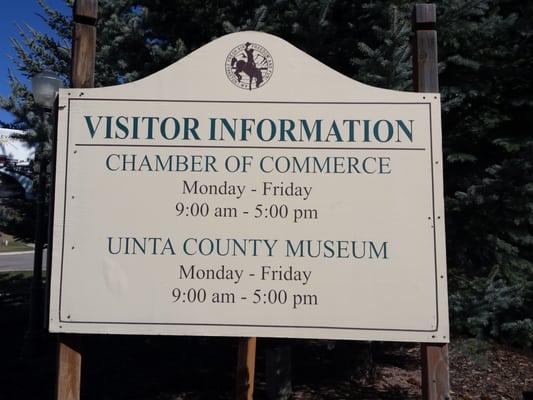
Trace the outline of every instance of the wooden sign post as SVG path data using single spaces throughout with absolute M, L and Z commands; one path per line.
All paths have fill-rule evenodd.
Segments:
M 238 351 L 238 355 L 236 375 L 236 400 L 253 400 L 255 370 L 256 354 L 256 337 L 239 338 Z
M 436 9 L 435 4 L 416 4 L 413 13 L 413 24 L 414 38 L 413 48 L 414 86 L 416 92 L 439 92 L 437 50 L 436 15 Z M 448 344 L 425 343 L 421 344 L 423 400 L 444 400 L 450 398 L 449 375 Z
M 72 74 L 71 79 L 73 88 L 89 88 L 94 87 L 94 75 L 96 44 L 96 25 L 98 10 L 98 0 L 76 0 L 73 8 L 74 30 L 72 49 Z M 59 334 L 58 343 L 56 400 L 80 400 L 82 353 L 82 336 L 73 334 Z
M 96 43 L 96 25 L 98 13 L 98 4 L 97 0 L 76 0 L 74 7 L 74 31 L 72 49 L 72 88 L 90 88 L 94 87 L 94 76 Z

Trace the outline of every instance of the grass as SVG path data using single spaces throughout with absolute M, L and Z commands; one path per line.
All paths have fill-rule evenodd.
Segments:
M 4 234 L 2 235 L 2 239 L 0 242 L 0 253 L 5 253 L 23 251 L 29 251 L 33 250 L 32 247 L 31 247 L 24 243 L 16 241 L 13 237 L 9 235 Z M 3 240 L 7 240 L 9 245 L 5 246 Z
M 7 272 L 0 272 L 0 284 L 4 281 L 9 281 L 7 280 L 19 278 L 24 279 L 31 278 L 33 274 L 33 271 L 11 271 Z M 3 289 L 0 285 L 0 290 Z

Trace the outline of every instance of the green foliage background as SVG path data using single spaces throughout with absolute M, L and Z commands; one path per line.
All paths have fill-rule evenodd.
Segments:
M 533 342 L 533 234 L 533 193 L 532 140 L 533 106 L 531 81 L 533 76 L 533 3 L 514 0 L 437 0 L 441 94 L 443 101 L 443 120 L 448 262 L 452 326 L 455 331 L 485 338 L 494 338 L 529 348 Z M 278 35 L 340 72 L 367 84 L 401 90 L 411 90 L 410 14 L 414 3 L 405 1 L 293 0 L 233 0 L 221 1 L 179 0 L 100 0 L 97 47 L 96 85 L 104 86 L 136 80 L 159 70 L 213 39 L 227 33 L 244 30 L 261 30 Z M 41 2 L 44 17 L 59 39 L 26 28 L 12 42 L 17 51 L 16 68 L 27 78 L 46 68 L 60 73 L 68 85 L 70 55 L 71 17 L 59 14 Z M 31 129 L 30 142 L 48 141 L 50 120 L 37 111 L 27 87 L 11 76 L 11 96 L 0 99 L 0 105 L 17 117 L 11 128 Z M 17 228 L 28 213 L 11 205 L 0 210 L 0 229 L 24 236 Z

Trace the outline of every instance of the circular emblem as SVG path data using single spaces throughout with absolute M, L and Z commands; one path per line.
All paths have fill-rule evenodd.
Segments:
M 231 82 L 238 87 L 244 89 L 249 90 L 256 89 L 264 85 L 269 79 L 273 72 L 273 59 L 269 52 L 262 46 L 258 44 L 247 42 L 236 47 L 228 54 L 225 65 L 226 74 Z

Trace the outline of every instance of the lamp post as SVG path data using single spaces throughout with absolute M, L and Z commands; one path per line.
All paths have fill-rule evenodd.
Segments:
M 51 110 L 55 101 L 59 89 L 63 87 L 63 83 L 58 76 L 58 75 L 50 71 L 44 71 L 35 75 L 32 79 L 32 93 L 36 103 L 47 110 Z
M 42 275 L 44 236 L 46 217 L 45 213 L 46 181 L 47 160 L 44 149 L 44 143 L 40 143 L 36 146 L 35 157 L 35 171 L 38 175 L 38 182 L 36 190 L 35 225 L 35 245 L 32 282 L 31 289 L 29 324 L 28 328 L 27 337 L 28 351 L 33 353 L 38 346 L 38 341 L 39 337 L 42 332 L 43 320 L 43 296 Z M 59 88 L 63 87 L 63 83 L 55 73 L 48 71 L 44 71 L 32 77 L 32 92 L 36 103 L 44 109 L 52 110 Z

